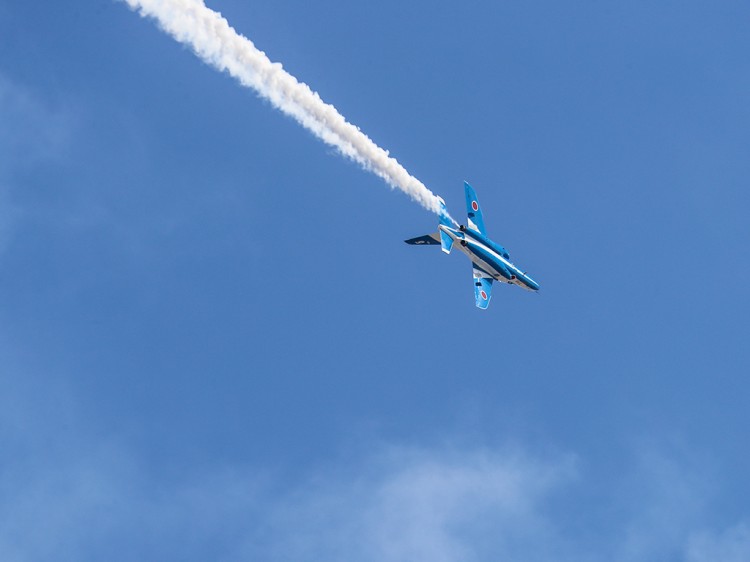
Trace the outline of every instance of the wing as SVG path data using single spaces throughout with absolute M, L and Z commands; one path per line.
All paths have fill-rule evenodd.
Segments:
M 405 243 L 413 245 L 441 245 L 440 238 L 438 233 L 431 233 L 433 234 L 426 235 L 419 237 L 410 239 L 405 241 Z
M 473 269 L 475 300 L 476 306 L 481 309 L 485 309 L 488 307 L 491 297 L 492 284 L 493 279 L 476 267 Z
M 468 227 L 486 236 L 485 224 L 484 224 L 482 212 L 474 189 L 465 181 L 465 191 L 468 220 Z

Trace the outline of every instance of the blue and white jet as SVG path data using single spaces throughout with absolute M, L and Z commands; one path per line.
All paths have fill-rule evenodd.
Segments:
M 482 212 L 474 189 L 465 181 L 465 192 L 469 226 L 457 225 L 447 213 L 444 200 L 440 199 L 441 205 L 438 232 L 404 241 L 408 244 L 417 245 L 441 245 L 443 253 L 449 254 L 455 242 L 459 244 L 458 248 L 472 260 L 476 306 L 481 309 L 487 309 L 491 296 L 492 284 L 494 280 L 516 285 L 527 290 L 535 292 L 539 290 L 539 284 L 513 264 L 506 249 L 500 245 L 487 238 Z

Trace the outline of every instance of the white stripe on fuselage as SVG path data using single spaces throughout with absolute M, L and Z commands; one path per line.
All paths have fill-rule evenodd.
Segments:
M 480 241 L 473 238 L 463 233 L 464 238 L 459 238 L 456 231 L 448 227 L 441 225 L 439 228 L 449 234 L 454 241 L 459 240 L 459 249 L 466 254 L 472 262 L 492 275 L 497 280 L 506 282 L 510 284 L 515 284 L 527 290 L 533 290 L 520 279 L 524 275 L 516 266 L 499 254 L 493 249 Z M 492 264 L 488 264 L 471 250 L 472 245 L 487 252 L 501 263 L 506 266 L 515 279 L 509 280 L 498 271 Z M 467 242 L 467 246 L 460 244 L 461 239 Z

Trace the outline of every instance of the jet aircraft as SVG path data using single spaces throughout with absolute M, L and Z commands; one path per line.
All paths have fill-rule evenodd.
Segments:
M 476 306 L 481 309 L 487 309 L 490 300 L 493 280 L 516 285 L 527 290 L 535 292 L 539 290 L 539 284 L 512 263 L 507 250 L 487 237 L 481 208 L 474 190 L 468 183 L 464 182 L 469 226 L 457 225 L 448 214 L 444 202 L 441 197 L 441 212 L 439 216 L 438 232 L 404 241 L 408 244 L 417 245 L 441 245 L 443 252 L 449 254 L 455 241 L 459 244 L 458 248 L 472 260 Z

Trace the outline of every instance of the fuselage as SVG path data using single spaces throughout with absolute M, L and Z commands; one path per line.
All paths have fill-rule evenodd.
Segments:
M 523 272 L 511 262 L 507 250 L 480 233 L 470 228 L 462 226 L 457 229 L 441 224 L 438 228 L 453 239 L 455 245 L 468 256 L 475 266 L 478 269 L 488 276 L 498 281 L 514 284 L 531 291 L 539 291 L 539 285 L 530 277 Z

